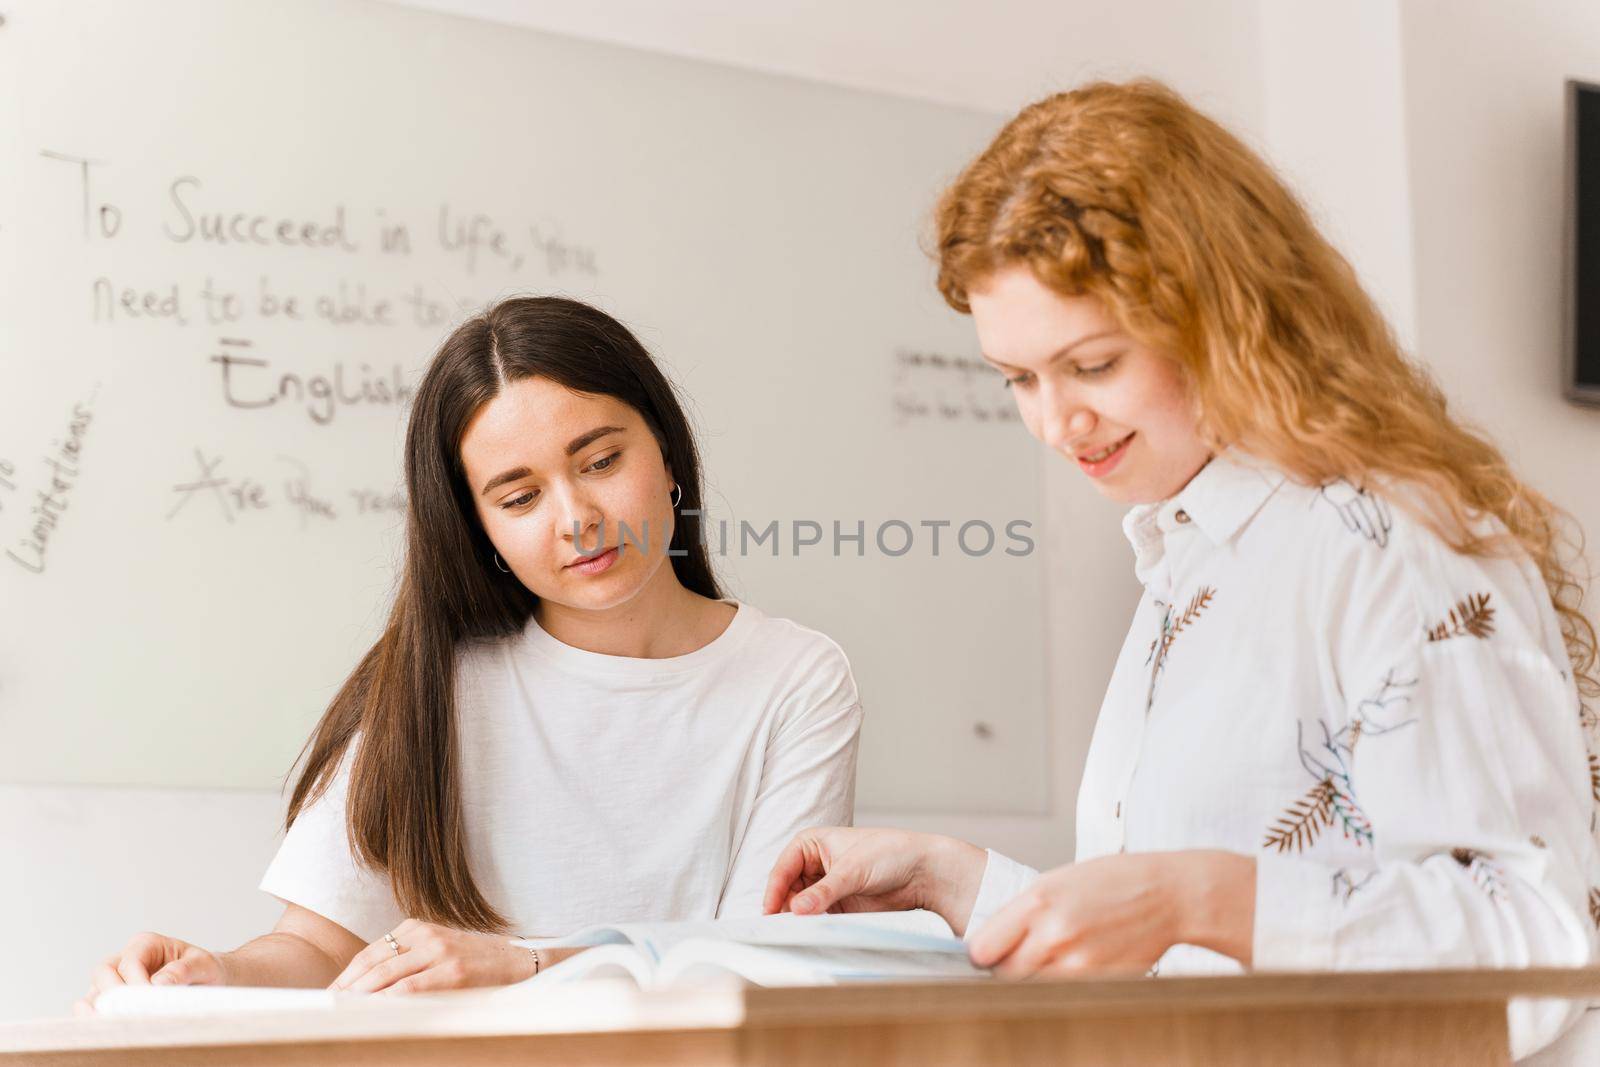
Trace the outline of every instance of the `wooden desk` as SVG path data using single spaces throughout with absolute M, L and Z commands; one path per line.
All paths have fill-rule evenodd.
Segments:
M 845 1067 L 849 1065 L 1062 1064 L 1252 1064 L 1471 1065 L 1508 1063 L 1504 1003 L 1515 995 L 1600 999 L 1600 968 L 1569 970 L 1389 972 L 999 983 L 892 984 L 796 989 L 718 988 L 647 993 L 601 982 L 555 987 L 516 1000 L 496 990 L 416 996 L 331 1010 L 178 1018 L 63 1019 L 0 1025 L 0 1066 L 277 1067 L 464 1067 L 549 1064 L 580 1067 L 662 1065 Z

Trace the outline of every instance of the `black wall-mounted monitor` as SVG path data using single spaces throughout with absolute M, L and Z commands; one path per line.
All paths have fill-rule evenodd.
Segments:
M 1573 402 L 1600 406 L 1600 85 L 1567 80 L 1567 177 L 1565 341 L 1565 393 Z

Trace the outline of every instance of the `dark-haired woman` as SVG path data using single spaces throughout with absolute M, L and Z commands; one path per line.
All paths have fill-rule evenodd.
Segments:
M 312 737 L 288 807 L 286 838 L 260 885 L 287 905 L 275 931 L 222 954 L 157 934 L 141 934 L 97 967 L 86 1008 L 102 990 L 122 983 L 329 986 L 356 991 L 408 992 L 522 981 L 556 957 L 517 946 L 508 935 L 553 935 L 601 921 L 692 919 L 759 914 L 766 874 L 783 844 L 802 826 L 850 820 L 860 704 L 844 653 L 824 635 L 721 596 L 696 524 L 702 497 L 697 449 L 673 389 L 629 331 L 607 315 L 573 300 L 524 298 L 505 301 L 454 331 L 417 389 L 406 441 L 409 506 L 404 577 L 386 629 L 337 695 Z

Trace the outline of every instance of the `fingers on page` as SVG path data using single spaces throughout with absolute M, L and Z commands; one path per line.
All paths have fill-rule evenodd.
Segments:
M 793 899 L 791 906 L 792 910 L 805 914 L 825 912 L 842 899 L 853 895 L 860 888 L 861 879 L 854 869 L 843 865 L 835 865 L 834 869 Z
M 1036 975 L 1051 959 L 1056 948 L 1048 938 L 1042 937 L 1038 931 L 1031 931 L 1007 955 L 994 965 L 994 973 L 999 977 L 1007 979 L 1021 979 Z
M 804 861 L 799 838 L 789 843 L 780 854 L 769 875 L 763 898 L 763 913 L 770 914 L 781 911 L 793 893 L 793 886 L 799 882 L 800 873 L 803 869 Z
M 179 985 L 196 984 L 204 980 L 207 968 L 203 967 L 202 953 L 198 949 L 191 948 L 177 959 L 167 964 L 151 975 L 150 982 L 154 985 Z
M 969 941 L 969 957 L 976 966 L 995 968 L 1013 952 L 1027 934 L 1034 908 L 1031 902 L 1020 897 L 1001 909 L 975 932 Z
M 112 987 L 126 984 L 117 968 L 121 957 L 117 956 L 103 961 L 94 970 L 92 978 L 95 989 L 101 991 Z

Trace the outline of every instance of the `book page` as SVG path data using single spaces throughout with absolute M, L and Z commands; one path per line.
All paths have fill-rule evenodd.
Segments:
M 971 980 L 989 977 L 989 972 L 972 965 L 964 953 L 827 946 L 777 945 L 755 945 L 723 941 L 686 940 L 673 946 L 655 972 L 657 986 L 705 982 L 721 972 L 764 986 L 831 985 L 870 981 Z
M 639 949 L 629 944 L 614 943 L 593 947 L 556 964 L 518 985 L 534 982 L 551 983 L 596 978 L 622 979 L 631 981 L 641 988 L 646 988 L 653 984 L 656 964 Z
M 890 980 L 972 979 L 986 977 L 988 972 L 971 965 L 963 943 L 935 913 L 917 912 L 808 916 L 785 914 L 750 919 L 656 923 L 632 923 L 590 928 L 562 938 L 524 941 L 538 947 L 592 947 L 524 984 L 599 976 L 612 966 L 625 967 L 641 987 L 736 979 L 760 985 L 817 985 Z
M 338 992 L 327 989 L 217 986 L 211 985 L 179 986 L 126 985 L 107 989 L 95 999 L 95 1012 L 103 1016 L 193 1015 L 265 1011 L 332 1010 L 343 1004 L 367 999 L 371 994 Z
M 938 953 L 965 957 L 966 948 L 940 916 L 926 910 L 840 915 L 800 916 L 786 913 L 755 918 L 656 923 L 630 923 L 588 928 L 560 938 L 522 940 L 517 943 L 534 947 L 585 947 L 614 944 L 634 944 L 650 961 L 659 963 L 675 945 L 688 940 L 719 941 L 751 945 L 850 948 Z

